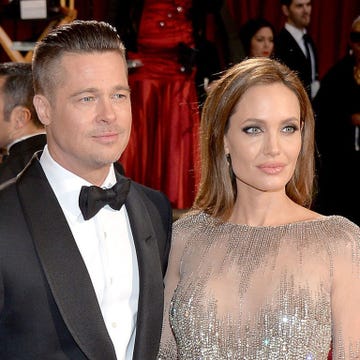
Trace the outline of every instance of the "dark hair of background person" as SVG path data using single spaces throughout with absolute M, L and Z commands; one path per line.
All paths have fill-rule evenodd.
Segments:
M 61 81 L 62 74 L 58 71 L 58 65 L 65 53 L 89 53 L 115 51 L 119 53 L 125 61 L 125 48 L 115 28 L 106 22 L 86 21 L 87 25 L 85 28 L 82 20 L 74 20 L 71 24 L 67 24 L 59 28 L 47 35 L 45 39 L 38 43 L 34 50 L 33 61 L 33 65 L 34 89 L 36 94 L 46 94 L 51 97 L 54 89 L 58 87 L 58 82 Z
M 239 31 L 239 36 L 241 41 L 243 45 L 246 56 L 250 55 L 251 44 L 251 40 L 253 37 L 260 29 L 265 27 L 270 28 L 273 34 L 274 38 L 274 44 L 275 42 L 275 29 L 273 25 L 267 20 L 263 18 L 258 17 L 260 18 L 249 19 L 244 25 L 242 25 Z
M 34 92 L 32 84 L 32 78 L 31 63 L 21 63 L 7 62 L 5 63 L 0 63 L 0 76 L 5 79 L 2 89 L 3 101 L 4 105 L 3 114 L 5 121 L 9 120 L 12 110 L 17 106 L 25 106 L 31 113 L 31 117 L 33 122 L 38 128 L 42 128 L 43 126 L 39 120 L 33 104 L 33 100 Z
M 281 5 L 290 6 L 293 0 L 280 0 L 280 3 Z
M 236 105 L 248 89 L 256 85 L 268 85 L 276 83 L 282 83 L 295 94 L 299 102 L 302 139 L 301 149 L 293 176 L 286 187 L 286 193 L 296 203 L 309 208 L 311 206 L 314 188 L 315 161 L 314 154 L 314 117 L 311 103 L 305 90 L 299 78 L 288 67 L 268 58 L 250 58 L 232 67 L 218 80 L 212 85 L 202 111 L 201 124 L 200 154 L 201 158 L 201 180 L 194 204 L 194 209 L 203 211 L 222 220 L 227 220 L 231 213 L 236 197 L 236 187 L 234 175 L 229 172 L 229 166 L 225 160 L 224 139 L 229 123 L 229 119 L 233 112 Z

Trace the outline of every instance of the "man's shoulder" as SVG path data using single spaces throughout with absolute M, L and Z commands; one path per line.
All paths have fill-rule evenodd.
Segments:
M 284 49 L 289 50 L 286 48 L 290 45 L 294 45 L 296 42 L 295 38 L 294 38 L 288 30 L 284 27 L 279 31 L 277 38 L 277 41 L 275 50 Z
M 16 185 L 16 177 L 6 181 L 0 184 L 0 220 L 1 226 L 12 226 L 14 223 L 14 212 L 18 213 L 17 211 L 20 207 L 18 199 L 19 199 L 17 190 Z
M 13 177 L 9 179 L 1 182 L 0 185 L 0 197 L 1 195 L 1 194 L 7 191 L 10 191 L 12 186 L 13 187 L 14 187 L 16 182 L 16 177 Z
M 131 182 L 131 186 L 133 186 L 136 191 L 146 197 L 153 202 L 156 203 L 160 202 L 165 203 L 169 203 L 169 201 L 165 194 L 162 192 L 141 184 L 137 182 L 132 180 Z

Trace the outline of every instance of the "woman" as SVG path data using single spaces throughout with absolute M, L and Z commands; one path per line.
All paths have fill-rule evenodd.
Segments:
M 201 139 L 202 172 L 200 185 L 192 211 L 174 224 L 172 249 L 165 281 L 165 314 L 159 359 L 326 359 L 333 340 L 333 359 L 354 359 L 360 356 L 360 228 L 345 218 L 335 215 L 326 217 L 308 209 L 312 201 L 314 172 L 314 119 L 309 99 L 299 79 L 288 68 L 273 60 L 265 58 L 250 58 L 230 68 L 211 88 L 202 112 Z
M 132 92 L 132 106 L 133 124 L 130 142 L 121 159 L 127 176 L 141 183 L 164 192 L 175 209 L 188 209 L 194 201 L 196 185 L 200 174 L 197 169 L 199 116 L 199 102 L 204 96 L 206 79 L 212 80 L 213 76 L 222 69 L 216 47 L 207 38 L 207 14 L 213 14 L 217 18 L 221 17 L 223 1 L 215 0 L 147 0 L 137 1 L 110 1 L 112 7 L 110 23 L 115 24 L 126 47 L 130 66 L 129 81 Z
M 248 20 L 241 28 L 239 34 L 247 57 L 272 57 L 274 50 L 274 45 L 275 31 L 273 26 L 270 22 L 265 19 L 261 18 L 257 18 Z

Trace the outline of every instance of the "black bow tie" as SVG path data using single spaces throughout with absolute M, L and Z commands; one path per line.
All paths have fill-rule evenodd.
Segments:
M 106 189 L 96 186 L 83 186 L 81 189 L 79 199 L 79 204 L 84 220 L 88 220 L 97 214 L 100 209 L 106 205 L 108 205 L 115 210 L 119 210 L 124 203 L 128 194 L 130 187 L 130 179 L 124 178 L 117 182 L 112 188 Z

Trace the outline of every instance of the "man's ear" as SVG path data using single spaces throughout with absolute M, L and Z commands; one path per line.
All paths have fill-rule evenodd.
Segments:
M 44 95 L 36 94 L 33 99 L 33 103 L 40 121 L 45 126 L 50 124 L 51 122 L 51 118 L 50 113 L 51 115 L 51 109 L 50 104 L 48 100 Z
M 12 111 L 10 115 L 10 121 L 12 122 L 13 126 L 16 130 L 20 129 L 26 126 L 31 122 L 31 113 L 29 109 L 24 106 L 20 105 L 17 105 Z
M 289 11 L 287 6 L 285 5 L 281 5 L 281 8 L 283 13 L 287 18 L 289 15 Z

